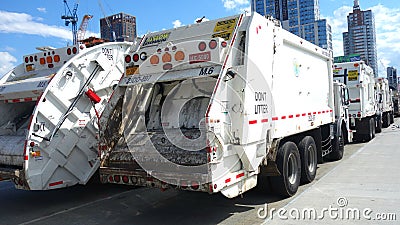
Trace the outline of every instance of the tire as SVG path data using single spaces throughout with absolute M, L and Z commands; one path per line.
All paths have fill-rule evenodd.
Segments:
M 381 116 L 377 116 L 376 119 L 377 119 L 376 122 L 376 133 L 381 133 L 382 131 L 382 120 Z
M 367 133 L 364 137 L 364 141 L 367 142 L 371 141 L 375 136 L 375 122 L 374 118 L 371 118 L 367 121 L 364 122 L 368 122 L 369 126 L 368 124 L 368 131 L 369 129 L 368 135 Z
M 302 139 L 303 140 L 299 143 L 298 148 L 300 154 L 301 164 L 301 178 L 300 180 L 303 184 L 312 182 L 315 178 L 317 169 L 317 148 L 314 140 L 311 136 L 307 136 Z
M 383 116 L 383 128 L 386 128 L 390 126 L 390 117 L 389 113 L 384 113 Z
M 342 135 L 335 137 L 332 141 L 332 152 L 327 155 L 327 159 L 334 161 L 340 160 L 343 158 L 344 152 L 344 140 Z
M 392 112 L 390 112 L 390 124 L 393 124 L 394 122 L 394 113 Z
M 300 184 L 301 170 L 301 162 L 299 152 L 297 146 L 292 142 L 287 142 L 280 146 L 277 153 L 276 164 L 278 169 L 281 174 L 280 176 L 276 176 L 270 177 L 271 185 L 274 191 L 282 196 L 286 197 L 290 197 L 294 195 L 297 191 Z

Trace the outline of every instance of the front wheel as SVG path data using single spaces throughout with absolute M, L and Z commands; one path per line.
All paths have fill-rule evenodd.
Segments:
M 342 136 L 341 135 L 336 137 L 332 140 L 332 152 L 327 155 L 327 157 L 329 160 L 333 160 L 335 161 L 340 160 L 343 158 L 344 152 L 344 141 Z
M 290 197 L 294 195 L 297 191 L 300 183 L 301 171 L 301 162 L 299 152 L 297 147 L 295 143 L 291 142 L 287 142 L 280 146 L 277 153 L 276 162 L 277 167 L 281 175 L 277 176 L 270 177 L 270 182 L 271 180 L 273 190 L 279 194 L 285 197 Z

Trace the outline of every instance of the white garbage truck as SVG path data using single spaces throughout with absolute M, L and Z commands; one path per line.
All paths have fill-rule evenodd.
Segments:
M 333 62 L 331 53 L 283 29 L 278 21 L 255 14 L 239 15 L 148 34 L 144 36 L 136 51 L 131 52 L 125 56 L 125 76 L 114 93 L 101 118 L 100 139 L 101 163 L 100 170 L 101 182 L 108 183 L 167 188 L 175 188 L 212 193 L 221 193 L 230 198 L 237 196 L 256 186 L 258 175 L 262 173 L 269 176 L 275 190 L 283 196 L 291 196 L 295 194 L 300 183 L 310 182 L 315 178 L 318 161 L 337 150 L 332 147 L 335 140 L 335 113 L 333 89 Z
M 45 190 L 66 187 L 78 184 L 86 184 L 99 167 L 98 146 L 97 141 L 99 124 L 98 119 L 115 87 L 124 73 L 124 56 L 128 49 L 132 47 L 132 43 L 108 43 L 85 49 L 85 45 L 75 45 L 57 49 L 49 47 L 38 48 L 40 52 L 22 57 L 24 62 L 5 75 L 0 82 L 0 178 L 13 180 L 17 188 L 31 190 Z
M 377 109 L 375 86 L 375 81 L 373 71 L 371 67 L 367 65 L 362 61 L 357 61 L 353 62 L 334 63 L 334 79 L 346 85 L 349 90 L 350 106 L 349 104 L 350 127 L 350 132 L 353 133 L 353 141 L 369 141 L 375 137 L 376 128 L 379 128 L 379 113 Z
M 383 125 L 381 125 L 381 127 L 386 128 L 390 126 L 390 124 L 394 123 L 394 109 L 392 96 L 392 92 L 389 87 L 389 83 L 387 79 L 386 78 L 378 77 L 380 78 L 375 78 L 375 90 L 376 94 L 377 110 L 379 112 L 380 118 L 383 120 L 378 122 Z

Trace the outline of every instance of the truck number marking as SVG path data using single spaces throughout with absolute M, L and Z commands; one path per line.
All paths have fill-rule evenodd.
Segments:
M 200 76 L 212 75 L 214 71 L 214 67 L 204 67 L 206 68 L 201 68 L 199 73 L 199 77 Z
M 189 64 L 191 64 L 205 62 L 211 61 L 211 52 L 203 52 L 205 53 L 201 53 L 191 54 L 189 56 Z
M 113 60 L 113 49 L 109 48 L 102 48 L 102 52 L 108 59 L 109 60 Z
M 38 85 L 36 86 L 42 88 L 46 87 L 47 83 L 47 81 L 40 81 Z
M 151 75 L 147 75 L 143 76 L 137 76 L 129 77 L 126 82 L 126 84 L 133 84 L 145 82 L 149 81 L 151 77 Z
M 268 113 L 268 104 L 266 104 L 267 100 L 267 92 L 255 92 L 254 95 L 255 95 L 255 99 L 256 103 L 254 109 L 255 107 L 255 114 L 264 114 Z M 261 104 L 258 104 L 259 103 Z

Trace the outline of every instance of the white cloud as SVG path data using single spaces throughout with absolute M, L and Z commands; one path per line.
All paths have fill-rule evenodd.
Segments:
M 38 11 L 43 13 L 47 13 L 47 12 L 46 8 L 38 7 L 40 8 L 37 8 Z
M 14 67 L 16 66 L 13 64 L 17 62 L 17 59 L 13 56 L 7 52 L 0 52 L 0 78 L 8 72 Z
M 72 35 L 70 31 L 62 27 L 52 26 L 37 22 L 37 19 L 28 14 L 22 13 L 18 13 L 3 11 L 0 10 L 0 32 L 5 33 L 20 33 L 24 34 L 37 35 L 47 37 L 51 36 L 61 38 L 67 40 L 72 40 Z
M 400 32 L 400 8 L 389 8 L 379 4 L 370 8 L 374 14 L 377 39 L 378 66 L 379 76 L 386 76 L 386 67 L 391 66 L 398 68 L 400 68 L 400 36 L 398 35 Z M 336 56 L 343 55 L 343 42 L 342 33 L 347 31 L 347 15 L 352 11 L 352 7 L 348 6 L 343 6 L 334 11 L 334 17 L 327 17 L 328 23 L 332 26 L 333 44 L 334 55 Z
M 222 0 L 224 6 L 227 10 L 231 10 L 236 9 L 239 7 L 241 7 L 242 11 L 245 8 L 249 7 L 250 3 L 249 0 Z
M 180 20 L 176 20 L 172 22 L 174 28 L 180 27 L 183 26 L 182 22 Z

